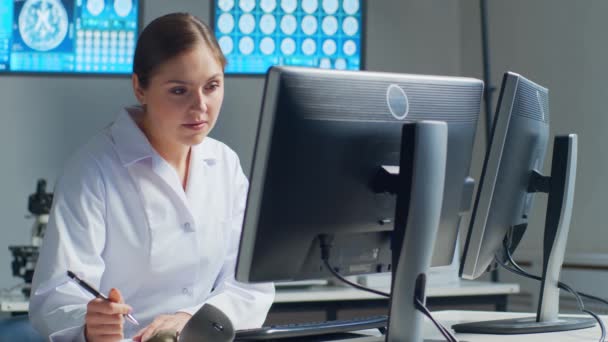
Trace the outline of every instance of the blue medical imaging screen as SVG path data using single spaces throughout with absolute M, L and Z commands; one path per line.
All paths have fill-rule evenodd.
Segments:
M 214 31 L 220 46 L 227 59 L 226 73 L 261 74 L 266 73 L 267 69 L 274 65 L 304 66 L 336 69 L 361 70 L 362 24 L 362 13 L 360 0 L 215 0 Z
M 0 73 L 14 72 L 25 73 L 51 72 L 56 73 L 81 73 L 130 74 L 132 70 L 132 62 L 137 38 L 139 15 L 138 0 L 0 0 Z

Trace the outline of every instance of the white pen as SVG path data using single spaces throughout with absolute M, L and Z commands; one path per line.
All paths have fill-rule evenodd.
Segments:
M 109 298 L 97 290 L 91 285 L 85 281 L 81 279 L 72 271 L 68 270 L 67 275 L 77 283 L 81 287 L 86 290 L 97 298 L 100 298 L 109 301 Z M 130 314 L 126 314 L 125 317 L 128 321 L 135 325 L 139 325 L 138 321 Z

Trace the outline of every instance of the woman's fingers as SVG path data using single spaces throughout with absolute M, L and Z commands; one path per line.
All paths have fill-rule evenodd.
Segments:
M 124 315 L 129 313 L 133 309 L 129 305 L 111 302 L 98 298 L 89 302 L 87 306 L 87 312 L 92 312 L 104 314 L 109 315 L 119 314 Z
M 130 313 L 133 309 L 124 303 L 123 297 L 117 289 L 111 289 L 109 295 L 109 300 L 98 298 L 91 300 L 87 305 L 87 312 L 85 318 L 85 331 L 86 337 L 89 342 L 103 342 L 110 341 L 114 342 L 124 338 L 124 319 L 123 315 Z
M 139 342 L 145 342 L 153 337 L 157 334 L 161 332 L 169 331 L 173 333 L 180 332 L 191 317 L 192 316 L 186 313 L 181 312 L 171 315 L 162 315 L 157 317 L 151 324 L 144 328 L 139 331 L 133 338 L 134 341 Z
M 86 318 L 88 320 L 97 324 L 109 325 L 113 325 L 120 324 L 124 321 L 121 316 L 122 315 L 109 315 L 93 312 L 89 314 L 88 314 Z
M 109 293 L 108 295 L 108 299 L 112 302 L 117 303 L 123 303 L 124 305 L 124 299 L 122 296 L 121 292 L 116 288 L 112 288 Z
M 97 325 L 92 325 L 87 328 L 87 332 L 91 335 L 97 336 L 110 335 L 120 334 L 119 331 L 122 332 L 122 326 L 119 324 L 95 324 Z
M 159 322 L 157 317 L 154 322 L 139 331 L 133 338 L 133 340 L 139 342 L 139 341 L 143 342 L 151 338 L 155 333 L 158 326 L 160 326 L 161 322 Z

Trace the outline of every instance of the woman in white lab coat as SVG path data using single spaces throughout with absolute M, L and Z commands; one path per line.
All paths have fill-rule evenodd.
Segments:
M 210 29 L 198 19 L 188 14 L 171 14 L 156 19 L 145 28 L 139 37 L 134 58 L 132 84 L 139 106 L 125 109 L 114 122 L 78 151 L 67 165 L 56 187 L 53 207 L 34 277 L 30 308 L 30 318 L 35 328 L 53 341 L 116 341 L 126 337 L 144 341 L 160 330 L 172 329 L 179 332 L 191 316 L 204 304 L 212 304 L 227 314 L 237 329 L 260 327 L 273 301 L 274 291 L 272 284 L 249 285 L 235 282 L 234 271 L 248 184 L 235 153 L 222 143 L 206 136 L 216 123 L 223 99 L 225 59 Z M 111 302 L 94 298 L 66 277 L 69 269 L 110 297 Z M 123 314 L 130 312 L 140 323 L 139 327 L 124 321 Z

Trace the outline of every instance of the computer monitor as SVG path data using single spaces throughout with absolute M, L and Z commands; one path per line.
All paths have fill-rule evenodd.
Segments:
M 331 276 L 323 266 L 318 245 L 319 234 L 340 235 L 334 241 L 335 262 L 345 276 L 390 271 L 390 234 L 395 213 L 395 195 L 373 192 L 372 182 L 381 165 L 398 165 L 403 122 L 430 120 L 446 121 L 448 126 L 448 149 L 443 206 L 433 265 L 451 264 L 463 205 L 462 198 L 469 169 L 483 85 L 478 79 L 353 71 L 338 71 L 292 67 L 274 67 L 268 72 L 250 176 L 251 180 L 237 270 L 237 280 L 252 282 L 316 279 Z
M 344 276 L 385 272 L 390 272 L 392 265 L 391 242 L 397 201 L 396 196 L 378 190 L 377 177 L 383 166 L 400 166 L 403 123 L 430 120 L 447 122 L 447 159 L 445 169 L 445 184 L 433 264 L 446 265 L 452 262 L 460 217 L 468 199 L 463 195 L 471 184 L 467 182 L 483 87 L 483 83 L 476 79 L 355 71 L 340 71 L 292 67 L 272 67 L 267 74 L 262 111 L 255 143 L 250 185 L 236 270 L 236 279 L 243 282 L 283 281 L 327 278 L 332 276 L 322 261 L 320 236 L 330 236 L 332 241 L 330 264 Z
M 543 167 L 549 136 L 549 102 L 547 89 L 517 74 L 509 72 L 504 75 L 490 142 L 486 155 L 461 262 L 460 276 L 467 279 L 476 279 L 489 269 L 495 261 L 504 262 L 506 248 L 511 252 L 517 247 L 527 227 L 535 192 L 549 192 L 544 244 L 543 280 L 537 317 L 487 323 L 483 322 L 452 326 L 459 332 L 514 334 L 566 330 L 594 326 L 593 320 L 576 320 L 570 323 L 558 315 L 559 292 L 557 285 L 565 248 L 572 204 L 576 166 L 576 135 L 556 137 L 553 152 L 553 159 L 550 178 L 540 174 Z

